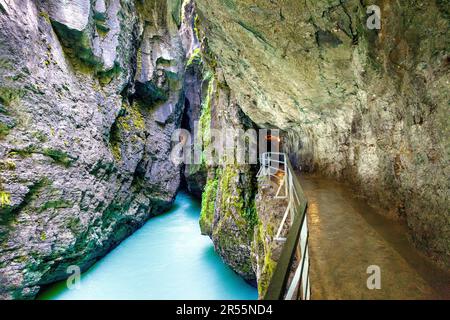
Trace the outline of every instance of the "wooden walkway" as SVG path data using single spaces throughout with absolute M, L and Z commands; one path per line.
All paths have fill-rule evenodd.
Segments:
M 417 251 L 408 240 L 406 227 L 397 222 L 385 218 L 363 200 L 354 197 L 354 192 L 342 184 L 324 178 L 301 175 L 299 179 L 308 200 L 309 238 L 309 246 L 311 270 L 311 299 L 450 299 L 450 274 L 437 268 Z M 367 285 L 368 274 L 366 269 L 372 265 L 379 266 L 381 277 L 381 289 L 368 290 Z

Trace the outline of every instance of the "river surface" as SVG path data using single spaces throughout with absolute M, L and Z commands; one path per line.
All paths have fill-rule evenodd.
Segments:
M 248 284 L 223 263 L 221 259 L 214 251 L 213 245 L 209 237 L 200 235 L 199 221 L 200 207 L 198 202 L 185 193 L 179 193 L 172 209 L 165 214 L 152 218 L 142 227 L 84 273 L 81 276 L 80 289 L 68 289 L 64 280 L 47 288 L 39 295 L 37 299 L 53 299 L 57 300 L 72 299 L 229 299 L 257 299 L 257 290 Z

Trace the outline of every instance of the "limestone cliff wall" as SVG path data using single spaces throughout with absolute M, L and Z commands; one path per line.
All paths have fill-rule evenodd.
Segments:
M 169 161 L 172 131 L 179 127 L 184 103 L 183 92 L 184 58 L 183 41 L 190 41 L 182 32 L 181 1 L 139 0 L 80 0 L 72 1 L 48 0 L 37 1 L 25 0 L 17 1 L 1 0 L 0 6 L 0 189 L 2 202 L 0 212 L 0 298 L 33 298 L 41 286 L 66 277 L 66 266 L 78 265 L 83 271 L 140 226 L 152 215 L 160 213 L 172 203 L 180 182 L 180 168 Z
M 213 241 L 216 251 L 233 270 L 250 283 L 256 284 L 256 277 L 252 262 L 252 245 L 254 230 L 259 221 L 255 205 L 255 196 L 257 184 L 256 179 L 256 166 L 248 164 L 239 164 L 235 161 L 226 161 L 222 162 L 218 161 L 210 164 L 206 161 L 203 165 L 207 178 L 202 197 L 202 208 L 200 222 L 202 233 L 209 235 Z M 201 121 L 204 126 L 202 133 L 205 139 L 209 139 L 210 130 L 219 130 L 223 133 L 225 128 L 244 131 L 253 127 L 253 123 L 244 115 L 236 101 L 231 94 L 230 90 L 219 74 L 214 74 L 209 83 L 208 96 L 202 109 Z M 229 143 L 232 141 L 237 142 L 240 137 L 237 131 L 222 137 Z M 217 141 L 207 141 L 206 146 L 210 143 L 217 143 Z
M 234 155 L 228 158 L 223 150 L 224 144 L 236 145 L 240 137 L 240 130 L 253 129 L 254 125 L 242 111 L 221 73 L 216 67 L 215 58 L 208 49 L 208 40 L 205 36 L 199 19 L 194 1 L 185 1 L 183 7 L 184 20 L 190 21 L 193 32 L 189 57 L 186 62 L 185 83 L 185 113 L 182 126 L 191 132 L 191 143 L 196 144 L 191 150 L 200 153 L 200 162 L 185 164 L 184 175 L 188 190 L 202 200 L 202 209 L 199 223 L 203 234 L 208 236 L 212 239 L 216 251 L 233 270 L 247 281 L 256 284 L 256 275 L 253 267 L 252 249 L 253 233 L 258 221 L 255 205 L 256 181 L 256 165 L 238 164 Z M 211 146 L 216 146 L 215 151 L 211 152 Z
M 311 170 L 350 181 L 375 205 L 385 207 L 390 216 L 406 220 L 414 243 L 436 261 L 446 266 L 450 266 L 449 163 L 449 47 L 449 3 L 445 1 L 349 1 L 287 0 L 283 1 L 217 0 L 197 0 L 198 14 L 210 51 L 217 58 L 214 62 L 239 106 L 252 121 L 262 127 L 276 126 L 287 132 L 284 144 L 294 163 L 306 170 Z M 377 5 L 381 12 L 381 30 L 370 30 L 366 24 L 369 17 L 366 10 L 369 5 Z

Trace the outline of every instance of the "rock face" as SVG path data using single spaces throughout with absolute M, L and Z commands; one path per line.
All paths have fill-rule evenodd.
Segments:
M 449 3 L 444 1 L 419 2 L 415 1 L 329 1 L 197 0 L 197 12 L 210 53 L 216 57 L 215 63 L 237 104 L 260 127 L 275 126 L 287 132 L 284 144 L 293 162 L 304 168 L 351 181 L 374 204 L 387 208 L 391 216 L 406 220 L 415 244 L 436 261 L 450 267 L 449 162 L 449 95 L 450 71 Z M 366 12 L 369 5 L 378 5 L 381 15 L 381 29 L 369 29 L 367 22 L 373 22 L 374 16 Z
M 150 216 L 160 213 L 172 203 L 180 182 L 180 168 L 169 161 L 172 132 L 180 126 L 184 102 L 183 91 L 184 62 L 185 56 L 179 29 L 182 25 L 180 1 L 144 0 L 90 0 L 65 1 L 56 0 L 38 1 L 25 0 L 21 1 L 0 1 L 0 149 L 0 298 L 33 298 L 41 286 L 67 277 L 66 270 L 69 265 L 78 265 L 83 271 L 145 222 Z
M 202 107 L 208 98 L 208 91 L 209 79 L 205 78 L 206 74 L 205 68 L 207 68 L 202 59 L 200 44 L 197 36 L 194 31 L 195 12 L 195 5 L 193 1 L 185 1 L 183 8 L 183 13 L 187 28 L 182 28 L 183 38 L 185 42 L 183 46 L 187 49 L 188 58 L 186 65 L 184 86 L 185 98 L 185 112 L 182 124 L 182 127 L 190 132 L 192 137 L 191 142 L 193 145 L 196 133 L 193 131 L 197 131 L 202 111 Z M 201 200 L 204 187 L 206 183 L 206 168 L 200 164 L 192 163 L 186 163 L 184 169 L 184 176 L 188 191 Z
M 200 221 L 202 234 L 210 236 L 217 252 L 230 267 L 247 281 L 254 283 L 256 279 L 252 265 L 251 250 L 254 226 L 258 223 L 254 200 L 256 188 L 255 167 L 248 164 L 238 164 L 234 153 L 228 157 L 223 151 L 226 143 L 236 144 L 240 137 L 238 132 L 253 128 L 253 124 L 242 111 L 231 93 L 227 84 L 216 67 L 208 49 L 207 40 L 200 25 L 193 2 L 187 2 L 184 6 L 184 18 L 192 20 L 194 33 L 191 38 L 190 55 L 186 64 L 185 87 L 185 115 L 182 126 L 191 132 L 191 140 L 192 162 L 185 165 L 184 175 L 189 192 L 203 199 Z
M 185 165 L 185 176 L 188 188 L 190 192 L 202 198 L 202 207 L 200 221 L 201 233 L 210 236 L 214 244 L 216 251 L 230 267 L 247 281 L 254 283 L 256 279 L 252 265 L 251 250 L 254 226 L 258 223 L 254 200 L 256 184 L 255 167 L 248 164 L 238 164 L 234 154 L 228 158 L 222 151 L 225 143 L 237 143 L 240 137 L 238 129 L 243 131 L 253 128 L 253 124 L 243 112 L 230 93 L 229 88 L 208 57 L 206 42 L 202 42 L 202 49 L 194 50 L 189 58 L 186 69 L 185 86 L 186 96 L 185 101 L 186 115 L 184 127 L 192 133 L 191 142 L 195 144 L 191 151 L 201 153 L 201 163 L 193 163 Z M 214 145 L 217 151 L 210 151 Z
M 191 61 L 186 67 L 185 82 L 184 91 L 185 89 L 185 115 L 182 127 L 192 133 L 198 126 L 202 110 L 202 106 L 207 99 L 209 81 L 207 79 L 203 79 L 203 63 L 198 52 L 197 57 L 195 53 L 191 57 L 188 62 Z M 184 170 L 184 174 L 188 191 L 201 200 L 204 187 L 206 183 L 206 167 L 198 164 L 192 164 L 186 163 Z
M 207 179 L 202 198 L 202 208 L 200 222 L 202 233 L 209 235 L 213 241 L 216 251 L 233 270 L 250 283 L 256 283 L 256 278 L 252 263 L 252 249 L 253 233 L 258 221 L 255 203 L 256 183 L 256 167 L 249 164 L 239 164 L 234 160 L 221 162 L 219 160 L 213 164 L 205 163 Z M 231 94 L 229 88 L 217 73 L 210 81 L 208 91 L 208 97 L 202 110 L 201 123 L 207 126 L 202 133 L 207 146 L 211 143 L 219 143 L 216 141 L 208 141 L 211 130 L 219 130 L 224 133 L 223 129 L 246 130 L 251 129 L 253 124 L 243 113 Z M 220 143 L 235 141 L 235 145 L 240 137 L 237 130 L 234 134 L 228 133 L 225 139 L 220 141 Z

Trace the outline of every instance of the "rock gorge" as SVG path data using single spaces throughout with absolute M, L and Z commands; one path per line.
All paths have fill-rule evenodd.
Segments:
M 210 130 L 226 127 L 237 129 L 279 128 L 283 133 L 283 147 L 297 168 L 347 181 L 372 203 L 385 209 L 388 216 L 407 222 L 412 242 L 441 267 L 450 268 L 449 135 L 449 42 L 450 4 L 444 0 L 423 1 L 307 0 L 74 0 L 0 0 L 0 190 L 3 201 L 0 210 L 0 299 L 33 299 L 41 287 L 66 277 L 67 266 L 78 265 L 84 271 L 149 219 L 169 208 L 182 184 L 203 202 L 200 223 L 203 234 L 211 236 L 217 253 L 233 270 L 264 294 L 274 266 L 272 239 L 276 223 L 263 212 L 256 180 L 257 165 L 229 164 L 222 166 L 202 162 L 196 165 L 175 165 L 170 159 L 173 132 L 180 127 L 192 131 L 197 121 L 201 127 L 198 133 L 206 145 L 210 143 Z M 368 5 L 380 6 L 382 30 L 369 30 L 366 25 Z

